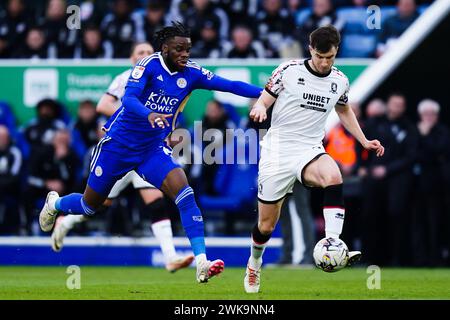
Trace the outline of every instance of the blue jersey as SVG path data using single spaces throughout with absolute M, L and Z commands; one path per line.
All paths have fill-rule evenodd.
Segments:
M 204 89 L 231 92 L 243 96 L 254 98 L 258 97 L 263 89 L 240 81 L 231 81 L 218 76 L 206 69 L 193 62 L 189 61 L 183 71 L 173 72 L 167 68 L 160 51 L 138 61 L 134 68 L 127 83 L 125 94 L 122 100 L 122 107 L 113 115 L 105 126 L 108 136 L 131 149 L 140 150 L 159 145 L 174 127 L 177 117 L 184 107 L 192 91 L 196 89 Z M 163 129 L 156 126 L 152 128 L 148 120 L 148 115 L 152 112 L 174 115 L 167 119 L 172 127 Z

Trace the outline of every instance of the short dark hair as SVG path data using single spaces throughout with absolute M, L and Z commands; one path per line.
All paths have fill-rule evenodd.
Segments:
M 158 48 L 158 50 L 161 50 L 163 44 L 164 44 L 169 40 L 177 36 L 181 37 L 185 37 L 189 38 L 190 36 L 190 30 L 184 26 L 181 22 L 176 22 L 172 21 L 172 26 L 167 26 L 156 32 L 155 37 L 156 37 L 156 41 Z
M 311 47 L 319 52 L 324 53 L 330 51 L 333 46 L 337 48 L 339 46 L 341 38 L 339 31 L 335 27 L 331 25 L 326 25 L 328 26 L 321 27 L 313 31 L 310 35 L 310 43 Z

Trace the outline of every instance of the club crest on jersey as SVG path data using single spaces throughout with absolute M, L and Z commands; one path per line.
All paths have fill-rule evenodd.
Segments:
M 98 177 L 102 176 L 103 172 L 103 171 L 102 167 L 98 166 L 96 166 L 95 171 L 95 175 Z
M 142 76 L 144 72 L 145 68 L 146 67 L 140 66 L 135 66 L 135 67 L 132 72 L 131 75 L 134 79 L 140 79 Z
M 331 88 L 330 92 L 334 94 L 338 93 L 337 92 L 337 84 L 334 82 L 331 83 Z
M 177 84 L 179 88 L 185 88 L 187 86 L 187 82 L 185 78 L 181 78 L 177 79 Z

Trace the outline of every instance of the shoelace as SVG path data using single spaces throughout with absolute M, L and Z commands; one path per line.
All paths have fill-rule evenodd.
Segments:
M 256 270 L 252 269 L 249 267 L 248 266 L 249 274 L 249 284 L 252 285 L 250 286 L 257 285 L 257 281 L 258 279 Z

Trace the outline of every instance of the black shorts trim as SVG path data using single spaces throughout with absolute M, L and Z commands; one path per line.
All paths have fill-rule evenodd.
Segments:
M 263 200 L 258 197 L 258 201 L 259 201 L 264 204 L 275 204 L 277 203 L 283 199 L 292 195 L 294 193 L 292 192 L 286 194 L 285 195 L 277 200 L 267 201 L 268 200 Z
M 323 152 L 323 153 L 318 154 L 305 165 L 302 170 L 301 175 L 301 184 L 307 188 L 312 188 L 309 186 L 305 185 L 304 180 L 304 171 L 306 167 L 310 164 L 315 161 L 323 155 L 329 154 L 327 152 Z

